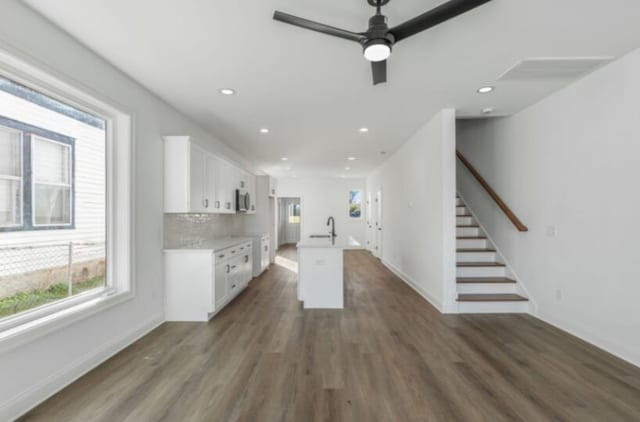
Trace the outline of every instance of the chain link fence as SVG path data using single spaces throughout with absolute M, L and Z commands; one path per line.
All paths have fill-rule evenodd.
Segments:
M 0 318 L 76 294 L 97 287 L 104 286 L 105 274 L 105 242 L 67 242 L 54 244 L 0 247 Z

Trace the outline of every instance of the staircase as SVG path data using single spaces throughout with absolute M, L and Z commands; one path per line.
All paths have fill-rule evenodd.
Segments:
M 499 254 L 490 242 L 460 197 L 456 199 L 457 243 L 457 272 L 458 312 L 463 313 L 529 313 L 529 302 L 522 288 L 517 282 Z

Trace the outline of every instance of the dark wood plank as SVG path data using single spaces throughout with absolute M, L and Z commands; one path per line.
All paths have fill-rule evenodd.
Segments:
M 459 294 L 457 300 L 460 302 L 505 302 L 524 301 L 528 301 L 528 299 L 519 295 L 515 294 Z
M 512 279 L 504 277 L 457 277 L 457 283 L 462 284 L 503 284 L 516 283 L 516 281 Z

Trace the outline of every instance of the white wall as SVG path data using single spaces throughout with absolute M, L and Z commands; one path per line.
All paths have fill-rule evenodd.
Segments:
M 349 217 L 349 190 L 360 189 L 365 193 L 366 179 L 318 178 L 284 179 L 278 180 L 278 196 L 283 197 L 300 197 L 302 201 L 302 239 L 312 234 L 326 233 L 330 230 L 326 224 L 329 216 L 333 216 L 335 220 L 335 226 L 338 236 L 347 238 L 351 236 L 361 244 L 364 249 L 365 243 L 365 218 L 354 219 Z
M 170 134 L 189 134 L 217 153 L 247 166 L 241 158 L 227 147 L 207 134 L 182 115 L 16 0 L 0 0 L 0 47 L 23 55 L 63 78 L 111 100 L 134 113 L 135 170 L 135 209 L 134 224 L 135 254 L 134 267 L 135 299 L 96 314 L 31 342 L 10 349 L 0 348 L 0 420 L 11 420 L 16 414 L 26 410 L 138 336 L 143 334 L 163 321 L 162 227 L 163 221 L 162 171 L 162 136 Z
M 464 169 L 458 171 L 459 189 L 537 303 L 537 315 L 546 320 L 640 366 L 640 267 L 638 263 L 640 227 L 636 222 L 640 208 L 640 106 L 640 49 L 512 117 L 485 121 L 463 121 L 459 123 L 458 147 L 531 231 L 518 233 Z M 553 236 L 555 224 L 558 229 L 557 236 Z
M 368 191 L 375 192 L 381 189 L 383 198 L 382 215 L 383 238 L 382 243 L 382 261 L 427 298 L 435 306 L 443 312 L 453 312 L 455 303 L 455 110 L 448 109 L 440 112 L 416 133 L 375 172 L 368 179 Z

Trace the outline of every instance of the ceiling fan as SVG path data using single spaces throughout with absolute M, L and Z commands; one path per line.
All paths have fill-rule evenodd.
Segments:
M 394 44 L 413 35 L 426 30 L 484 4 L 492 0 L 451 0 L 441 5 L 397 26 L 389 28 L 387 24 L 387 18 L 381 12 L 382 6 L 386 5 L 391 0 L 366 0 L 370 5 L 376 7 L 376 14 L 369 21 L 369 28 L 364 32 L 356 33 L 309 20 L 278 11 L 275 11 L 273 18 L 278 21 L 352 41 L 358 42 L 364 48 L 364 57 L 372 63 L 373 85 L 386 82 L 387 78 L 387 68 L 386 61 L 390 56 Z

